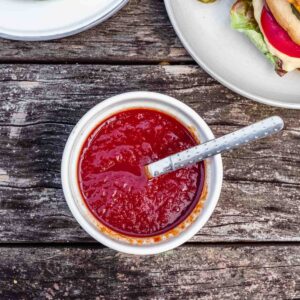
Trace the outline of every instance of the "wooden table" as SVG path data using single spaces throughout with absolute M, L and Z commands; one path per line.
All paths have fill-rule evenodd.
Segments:
M 84 299 L 182 299 L 202 297 L 208 299 L 250 299 L 300 298 L 300 111 L 276 108 L 256 103 L 234 93 L 217 82 L 196 65 L 181 45 L 170 24 L 162 0 L 131 0 L 130 4 L 109 21 L 87 32 L 62 40 L 40 43 L 0 41 L 0 137 L 0 299 L 60 299 L 65 298 Z M 282 133 L 223 155 L 224 169 L 224 185 L 219 203 L 212 217 L 203 229 L 189 242 L 175 250 L 158 256 L 136 257 L 115 252 L 97 243 L 83 231 L 72 216 L 64 199 L 60 181 L 60 167 L 62 152 L 69 133 L 83 114 L 96 104 L 113 95 L 134 90 L 149 90 L 165 93 L 181 100 L 196 110 L 211 127 L 217 137 L 270 115 L 281 115 L 287 124 Z

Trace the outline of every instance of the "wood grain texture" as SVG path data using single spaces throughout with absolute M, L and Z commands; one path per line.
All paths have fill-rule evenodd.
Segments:
M 162 61 L 192 61 L 190 57 L 181 45 L 170 23 L 162 0 L 131 0 L 128 5 L 112 18 L 90 30 L 74 36 L 59 40 L 43 42 L 23 42 L 11 41 L 0 39 L 0 61 L 5 62 L 9 61 L 36 62 L 109 62 L 113 63 L 122 62 L 135 62 L 156 63 Z
M 0 264 L 1 275 L 0 286 L 0 296 L 4 299 L 100 299 L 235 299 L 295 299 L 300 297 L 300 248 L 292 246 L 217 247 L 185 246 L 158 256 L 139 257 L 127 255 L 103 248 L 40 248 L 30 247 L 22 249 L 14 248 L 0 248 L 1 257 Z
M 299 241 L 300 205 L 300 129 L 300 111 L 280 109 L 259 104 L 239 96 L 220 85 L 203 72 L 199 67 L 191 65 L 151 66 L 66 65 L 0 65 L 0 196 L 0 239 L 2 243 L 13 242 L 38 242 L 91 241 L 72 217 L 67 207 L 61 190 L 60 177 L 60 165 L 62 153 L 66 140 L 74 125 L 87 110 L 108 97 L 123 92 L 135 90 L 150 90 L 166 93 L 185 102 L 197 111 L 207 122 L 217 136 L 224 134 L 263 118 L 276 114 L 282 116 L 286 123 L 285 130 L 280 134 L 251 144 L 236 151 L 223 155 L 224 163 L 224 186 L 219 204 L 212 218 L 193 240 L 203 242 L 266 241 Z
M 93 29 L 78 35 L 61 40 L 35 43 L 0 40 L 0 299 L 9 299 L 189 299 L 300 299 L 300 234 L 300 111 L 281 109 L 255 103 L 232 92 L 215 81 L 196 65 L 181 45 L 168 19 L 162 0 L 130 0 L 129 4 L 114 17 Z M 65 143 L 73 127 L 87 110 L 110 96 L 133 90 L 149 90 L 165 93 L 181 100 L 196 110 L 211 127 L 217 137 L 271 115 L 280 115 L 287 122 L 284 131 L 277 135 L 223 155 L 224 169 L 224 183 L 220 201 L 211 219 L 190 243 L 161 255 L 145 257 L 125 255 L 108 249 L 97 243 L 84 232 L 72 216 L 64 199 L 60 181 L 60 162 Z M 158 65 L 168 61 L 171 65 Z M 62 65 L 65 61 L 71 65 Z

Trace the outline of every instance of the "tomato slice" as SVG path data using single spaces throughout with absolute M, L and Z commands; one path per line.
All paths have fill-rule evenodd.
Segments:
M 270 11 L 265 7 L 264 7 L 262 11 L 261 18 L 261 25 L 265 35 L 271 45 L 278 50 L 283 53 L 291 57 L 300 58 L 300 46 L 293 41 L 288 34 L 278 23 Z

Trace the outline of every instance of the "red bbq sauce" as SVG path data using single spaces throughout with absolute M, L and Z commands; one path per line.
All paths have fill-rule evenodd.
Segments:
M 204 163 L 199 163 L 148 181 L 144 169 L 145 165 L 175 153 L 196 145 L 197 142 L 189 130 L 173 117 L 159 111 L 147 109 L 133 109 L 120 112 L 110 117 L 96 127 L 91 133 L 83 145 L 78 163 L 78 180 L 82 196 L 91 213 L 103 224 L 115 232 L 134 237 L 148 237 L 162 234 L 172 229 L 186 219 L 198 202 L 203 188 L 205 173 Z

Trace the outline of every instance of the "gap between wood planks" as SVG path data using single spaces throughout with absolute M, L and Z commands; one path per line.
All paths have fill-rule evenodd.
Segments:
M 34 122 L 26 122 L 21 124 L 7 123 L 1 123 L 0 121 L 0 127 L 28 127 L 42 125 L 54 125 L 52 124 L 71 126 L 73 127 L 78 123 L 74 122 L 75 123 L 68 122 L 58 121 L 60 122 L 52 121 L 38 121 Z M 233 128 L 232 131 L 235 131 L 240 129 L 247 125 L 231 123 L 229 122 L 208 122 L 206 123 L 210 126 L 225 126 L 230 128 L 231 127 Z M 282 132 L 299 132 L 300 134 L 300 129 L 295 128 L 291 129 L 284 128 L 283 127 Z
M 193 60 L 180 60 L 176 61 L 160 60 L 139 60 L 135 61 L 125 60 L 120 61 L 114 60 L 97 60 L 87 59 L 75 60 L 77 59 L 66 61 L 57 59 L 52 61 L 34 60 L 24 60 L 20 59 L 20 60 L 15 59 L 11 60 L 0 61 L 0 66 L 10 64 L 15 65 L 21 65 L 19 64 L 26 65 L 97 65 L 102 66 L 106 65 L 113 66 L 146 66 L 165 65 L 163 64 L 170 65 L 186 65 L 197 66 L 198 64 Z
M 239 179 L 229 178 L 223 177 L 224 181 L 231 182 L 242 182 L 249 183 L 254 182 L 260 184 L 266 184 L 264 183 L 283 185 L 293 187 L 300 187 L 300 183 L 291 183 L 282 181 L 268 180 L 249 180 Z M 6 184 L 0 184 L 0 188 L 17 189 L 25 190 L 30 189 L 47 189 L 62 190 L 62 189 L 61 185 L 33 185 L 21 186 L 17 186 Z
M 294 241 L 290 242 L 282 241 L 262 241 L 264 242 L 258 241 L 247 242 L 249 241 L 233 242 L 228 241 L 220 242 L 197 242 L 189 241 L 178 247 L 185 247 L 183 246 L 202 248 L 206 247 L 217 248 L 222 248 L 226 247 L 231 248 L 254 247 L 252 248 L 265 247 L 280 246 L 295 247 L 299 247 L 300 241 Z M 25 243 L 19 242 L 10 243 L 8 242 L 0 243 L 0 249 L 3 248 L 71 248 L 94 249 L 102 249 L 109 248 L 104 245 L 96 241 L 92 241 L 88 242 L 57 242 L 59 243 L 51 242 L 23 242 Z

